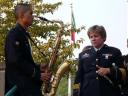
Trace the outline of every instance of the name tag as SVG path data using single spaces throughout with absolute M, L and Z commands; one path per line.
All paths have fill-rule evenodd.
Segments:
M 101 54 L 106 58 L 104 59 L 108 59 L 113 55 L 111 54 Z

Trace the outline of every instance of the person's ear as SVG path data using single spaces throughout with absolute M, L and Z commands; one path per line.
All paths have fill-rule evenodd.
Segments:
M 23 19 L 24 15 L 24 13 L 23 12 L 19 12 L 18 18 L 21 19 Z

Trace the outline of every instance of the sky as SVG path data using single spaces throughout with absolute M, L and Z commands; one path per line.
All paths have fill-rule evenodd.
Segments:
M 66 23 L 71 23 L 71 2 L 73 5 L 73 9 L 76 25 L 77 29 L 78 28 L 83 25 L 86 26 L 86 30 L 81 31 L 79 34 L 76 34 L 76 40 L 80 38 L 84 38 L 85 41 L 84 42 L 81 46 L 79 50 L 75 50 L 75 54 L 76 56 L 80 53 L 84 46 L 91 45 L 87 35 L 87 32 L 88 28 L 92 26 L 97 24 L 99 25 L 103 25 L 105 28 L 107 32 L 107 39 L 105 43 L 110 46 L 112 46 L 116 47 L 120 49 L 123 55 L 128 54 L 128 50 L 127 45 L 126 38 L 128 38 L 128 0 L 43 0 L 44 3 L 55 3 L 59 1 L 63 2 L 62 3 L 62 7 L 61 5 L 55 12 L 53 15 L 49 14 L 46 14 L 45 17 L 49 19 L 58 19 L 62 20 Z

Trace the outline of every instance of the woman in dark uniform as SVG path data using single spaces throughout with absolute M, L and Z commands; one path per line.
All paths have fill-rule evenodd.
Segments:
M 74 87 L 73 96 L 120 96 L 121 93 L 119 88 L 117 85 L 117 83 L 119 83 L 123 77 L 123 75 L 124 69 L 122 56 L 120 50 L 114 47 L 109 46 L 104 43 L 106 40 L 106 31 L 104 27 L 103 26 L 95 25 L 89 28 L 87 33 L 92 45 L 93 46 L 87 46 L 79 55 L 79 59 L 78 70 L 76 74 L 75 82 Z

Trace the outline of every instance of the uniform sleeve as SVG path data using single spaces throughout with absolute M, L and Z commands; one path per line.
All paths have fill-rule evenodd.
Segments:
M 8 66 L 12 66 L 16 69 L 20 71 L 19 72 L 31 78 L 33 78 L 37 80 L 40 80 L 40 70 L 39 66 L 35 66 L 37 65 L 31 60 L 27 60 L 25 55 L 27 55 L 29 50 L 26 50 L 24 46 L 23 40 L 21 40 L 20 36 L 19 38 L 13 35 L 10 35 L 7 40 L 6 43 L 7 41 L 7 49 L 6 47 L 7 51 L 7 59 L 10 65 Z
M 126 71 L 124 67 L 122 55 L 120 51 L 118 49 L 115 53 L 115 57 L 114 60 L 113 65 L 110 69 L 110 74 L 109 74 L 111 79 L 113 79 L 111 80 L 115 82 L 113 83 L 117 83 L 115 84 L 122 82 L 120 81 L 125 80 L 126 76 Z
M 83 76 L 83 69 L 82 64 L 81 55 L 79 55 L 79 59 L 78 70 L 77 70 L 75 79 L 73 87 L 73 96 L 79 96 L 80 88 L 81 81 Z

